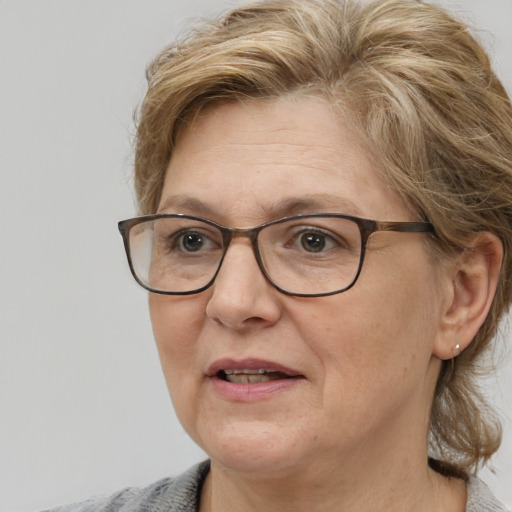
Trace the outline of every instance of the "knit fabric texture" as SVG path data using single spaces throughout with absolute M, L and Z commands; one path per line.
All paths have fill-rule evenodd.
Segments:
M 199 500 L 201 488 L 210 466 L 209 460 L 195 466 L 176 478 L 165 478 L 143 489 L 133 488 L 128 488 L 109 496 L 92 498 L 83 502 L 59 507 L 44 512 L 197 512 L 199 508 Z M 471 477 L 467 487 L 468 498 L 466 512 L 510 512 L 492 494 L 487 486 L 479 478 Z

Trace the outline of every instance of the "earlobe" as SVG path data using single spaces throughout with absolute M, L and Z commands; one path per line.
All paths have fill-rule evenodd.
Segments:
M 454 259 L 447 276 L 449 292 L 449 297 L 442 315 L 439 332 L 434 346 L 433 355 L 443 360 L 451 359 L 459 355 L 471 342 L 484 322 L 492 303 L 497 287 L 503 256 L 503 247 L 500 240 L 494 235 L 488 232 L 482 232 L 475 235 L 470 245 Z

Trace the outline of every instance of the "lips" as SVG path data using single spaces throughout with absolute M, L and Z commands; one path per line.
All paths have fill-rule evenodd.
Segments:
M 221 359 L 214 362 L 209 368 L 207 372 L 207 376 L 212 377 L 216 377 L 224 381 L 236 384 L 254 384 L 292 378 L 303 377 L 298 371 L 273 362 L 259 359 L 245 359 L 241 360 L 227 359 Z
M 282 396 L 295 389 L 299 389 L 300 385 L 305 382 L 305 376 L 296 370 L 271 361 L 254 358 L 248 358 L 240 360 L 228 358 L 222 358 L 210 365 L 206 373 L 213 391 L 217 397 L 232 404 L 239 403 L 265 403 L 269 400 Z

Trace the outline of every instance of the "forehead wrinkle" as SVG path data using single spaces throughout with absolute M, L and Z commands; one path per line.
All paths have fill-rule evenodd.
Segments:
M 342 155 L 337 147 L 327 144 L 314 144 L 307 141 L 288 142 L 278 141 L 254 141 L 245 143 L 239 142 L 228 142 L 218 147 L 211 147 L 207 149 L 208 152 L 224 154 L 228 149 L 233 152 L 242 151 L 245 155 L 248 151 L 255 150 L 260 154 L 262 150 L 267 150 L 274 158 L 279 157 L 282 151 L 287 155 L 291 152 L 293 154 L 298 152 L 302 154 L 313 152 L 312 157 L 326 159 L 333 155 L 339 159 Z M 322 155 L 317 153 L 322 151 Z
M 256 154 L 242 151 L 240 155 L 233 151 L 230 152 L 229 160 L 224 163 L 233 174 L 233 180 L 238 176 L 237 168 L 249 165 L 251 170 L 256 174 L 260 172 L 269 172 L 275 175 L 281 169 L 295 168 L 303 170 L 310 170 L 312 180 L 319 173 L 342 173 L 345 179 L 355 182 L 360 179 L 363 185 L 368 180 L 359 172 L 361 163 L 355 162 L 351 155 L 342 155 L 332 150 L 332 155 L 326 154 L 311 154 L 301 146 L 296 146 L 296 150 L 285 155 L 281 155 L 263 150 L 257 150 L 256 146 L 252 148 Z M 204 153 L 204 157 L 210 165 L 220 165 L 216 162 L 214 152 L 208 155 Z M 226 150 L 218 152 L 226 159 Z
M 218 146 L 210 146 L 195 156 L 202 160 L 206 160 L 210 166 L 217 156 L 227 160 L 231 165 L 243 162 L 249 162 L 252 168 L 267 167 L 277 168 L 283 166 L 289 166 L 298 165 L 302 168 L 308 168 L 319 172 L 347 171 L 343 173 L 349 177 L 353 173 L 352 180 L 358 179 L 360 164 L 370 167 L 375 167 L 370 159 L 366 159 L 366 151 L 364 162 L 354 161 L 354 155 L 340 150 L 340 147 L 329 144 L 314 144 L 307 141 L 291 142 L 272 142 L 266 141 L 260 142 L 252 141 L 247 143 L 233 142 L 228 142 Z

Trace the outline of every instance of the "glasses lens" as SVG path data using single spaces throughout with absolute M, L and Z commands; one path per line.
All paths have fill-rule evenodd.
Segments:
M 129 234 L 129 244 L 133 270 L 137 278 L 144 286 L 156 291 L 182 293 L 200 289 L 208 284 L 214 276 L 222 258 L 223 248 L 222 234 L 217 228 L 200 220 L 177 217 L 170 217 L 142 222 L 132 227 Z
M 325 215 L 321 216 L 299 216 L 267 225 L 259 230 L 258 238 L 259 258 L 264 271 L 269 279 L 282 290 L 296 295 L 318 295 L 334 293 L 345 290 L 353 284 L 359 272 L 362 248 L 361 234 L 357 222 L 342 217 Z M 216 275 L 223 257 L 224 249 L 222 232 L 218 227 L 198 219 L 176 216 L 143 221 L 133 225 L 129 231 L 128 239 L 132 269 L 137 280 L 145 287 L 153 291 L 167 293 L 192 293 L 206 287 Z
M 292 294 L 326 294 L 345 289 L 352 285 L 358 273 L 361 255 L 361 236 L 358 224 L 352 220 L 336 217 L 306 217 L 293 219 L 267 226 L 260 233 L 258 240 L 262 262 L 270 279 L 280 288 Z

